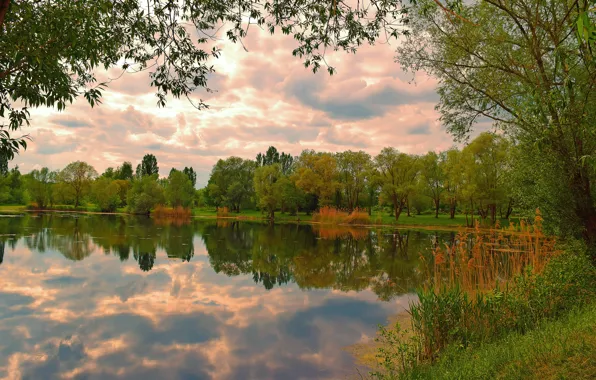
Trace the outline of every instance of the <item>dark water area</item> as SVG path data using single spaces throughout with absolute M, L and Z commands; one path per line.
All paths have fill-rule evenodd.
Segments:
M 96 379 L 331 379 L 354 378 L 356 366 L 353 357 L 342 348 L 374 337 L 377 327 L 404 309 L 413 296 L 412 292 L 423 280 L 418 268 L 420 252 L 430 252 L 434 246 L 453 239 L 454 232 L 330 228 L 322 229 L 308 225 L 265 225 L 257 223 L 193 220 L 188 223 L 157 222 L 150 219 L 120 216 L 62 214 L 0 217 L 0 378 L 47 379 L 61 378 Z

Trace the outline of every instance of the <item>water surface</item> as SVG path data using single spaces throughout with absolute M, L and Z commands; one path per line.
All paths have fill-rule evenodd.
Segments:
M 422 280 L 417 270 L 419 252 L 429 251 L 434 245 L 453 238 L 453 233 L 444 232 L 355 229 L 320 229 L 307 225 L 264 225 L 257 223 L 201 221 L 193 220 L 189 223 L 155 222 L 148 218 L 97 215 L 47 214 L 0 218 L 0 378 L 163 379 L 333 379 L 352 377 L 355 373 L 354 359 L 343 348 L 373 336 L 378 325 L 407 306 L 412 291 Z

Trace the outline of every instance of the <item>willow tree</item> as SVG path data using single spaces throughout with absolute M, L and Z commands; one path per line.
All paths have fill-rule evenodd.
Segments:
M 546 184 L 538 176 L 549 175 L 566 185 L 568 202 L 558 206 L 568 210 L 560 221 L 559 226 L 575 226 L 574 230 L 581 230 L 587 242 L 596 244 L 596 209 L 593 190 L 596 174 L 594 170 L 596 159 L 596 97 L 594 90 L 596 83 L 595 49 L 577 31 L 579 17 L 587 17 L 593 24 L 594 14 L 588 11 L 592 0 L 491 0 L 462 2 L 456 15 L 441 8 L 432 0 L 419 1 L 411 13 L 410 34 L 398 50 L 398 60 L 403 67 L 413 70 L 423 70 L 439 79 L 438 91 L 440 96 L 438 107 L 442 121 L 451 133 L 461 139 L 467 138 L 479 121 L 493 120 L 495 127 L 513 136 L 519 145 L 537 153 L 531 159 L 550 169 L 531 173 L 535 178 L 528 178 L 529 184 Z M 540 206 L 540 199 L 535 199 L 535 206 Z M 548 195 L 548 191 L 535 192 Z

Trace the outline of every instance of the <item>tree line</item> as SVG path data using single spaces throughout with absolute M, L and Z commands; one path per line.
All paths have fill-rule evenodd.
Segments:
M 140 214 L 147 214 L 157 205 L 188 208 L 193 206 L 195 198 L 196 173 L 192 167 L 186 167 L 181 170 L 172 168 L 167 178 L 159 178 L 157 158 L 152 154 L 146 154 L 134 172 L 131 162 L 125 162 L 116 168 L 109 167 L 100 176 L 93 166 L 83 161 L 72 162 L 62 169 L 53 171 L 45 167 L 33 170 L 25 175 L 20 174 L 18 166 L 10 170 L 5 166 L 0 167 L 0 204 L 31 204 L 33 208 L 40 209 L 54 208 L 58 206 L 68 205 L 78 208 L 83 204 L 94 203 L 101 212 L 112 212 L 124 206 L 129 212 Z
M 409 216 L 414 210 L 417 214 L 431 209 L 437 218 L 442 210 L 453 219 L 458 211 L 495 222 L 498 217 L 509 218 L 514 207 L 514 198 L 510 186 L 508 173 L 511 169 L 511 142 L 505 137 L 492 133 L 483 133 L 462 149 L 453 148 L 440 153 L 430 152 L 424 155 L 407 154 L 390 147 L 385 148 L 374 157 L 363 151 L 347 151 L 335 153 L 305 150 L 296 158 L 271 146 L 265 153 L 259 153 L 254 161 L 235 157 L 219 160 L 212 169 L 208 184 L 201 192 L 204 203 L 216 207 L 225 207 L 237 213 L 243 208 L 258 208 L 266 212 L 272 220 L 276 211 L 287 212 L 294 214 L 298 211 L 312 212 L 323 206 L 333 206 L 350 212 L 358 208 L 367 210 L 370 215 L 374 207 L 388 207 L 397 221 L 404 210 Z
M 272 146 L 264 153 L 259 153 L 254 160 L 232 157 L 218 160 L 212 169 L 206 188 L 195 190 L 197 175 L 193 168 L 171 169 L 167 178 L 160 178 L 157 158 L 152 154 L 146 154 L 135 170 L 129 161 L 115 168 L 109 167 L 101 175 L 88 163 L 80 161 L 72 162 L 61 170 L 52 171 L 44 167 L 22 175 L 17 166 L 9 171 L 6 165 L 0 173 L 0 204 L 32 204 L 33 208 L 44 209 L 67 205 L 77 208 L 84 204 L 93 203 L 99 211 L 112 212 L 124 206 L 131 213 L 147 214 L 158 205 L 187 208 L 200 207 L 226 208 L 237 214 L 246 209 L 258 209 L 273 219 L 277 211 L 294 215 L 300 212 L 311 213 L 324 206 L 331 206 L 351 212 L 356 209 L 366 210 L 370 215 L 375 207 L 390 210 L 396 221 L 404 211 L 408 215 L 432 211 L 437 218 L 442 212 L 453 218 L 459 212 L 494 222 L 499 218 L 509 218 L 516 200 L 511 189 L 511 159 L 512 143 L 505 137 L 492 133 L 483 133 L 461 149 L 453 148 L 443 152 L 429 152 L 423 155 L 406 154 L 388 146 L 374 157 L 363 151 L 321 152 L 305 149 L 298 157 L 278 150 Z

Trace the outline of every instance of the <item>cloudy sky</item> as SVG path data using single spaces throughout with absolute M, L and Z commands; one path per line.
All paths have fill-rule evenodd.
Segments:
M 331 151 L 364 150 L 375 156 L 384 146 L 393 146 L 406 153 L 420 153 L 443 150 L 453 145 L 452 139 L 437 120 L 435 80 L 418 73 L 414 84 L 412 74 L 403 72 L 394 61 L 395 45 L 364 46 L 356 55 L 339 53 L 328 55 L 328 62 L 337 69 L 337 75 L 329 76 L 325 71 L 315 74 L 304 67 L 301 59 L 293 57 L 291 53 L 296 44 L 290 36 L 272 35 L 253 29 L 244 43 L 248 53 L 241 46 L 223 42 L 218 43 L 224 49 L 222 57 L 214 62 L 217 73 L 209 83 L 218 92 L 211 94 L 196 94 L 196 98 L 202 98 L 212 107 L 205 111 L 197 111 L 185 100 L 171 100 L 165 108 L 157 108 L 154 92 L 149 86 L 148 73 L 128 74 L 113 82 L 104 94 L 103 104 L 93 109 L 81 98 L 63 112 L 47 109 L 39 109 L 32 112 L 32 126 L 26 130 L 34 138 L 28 150 L 13 160 L 25 172 L 44 165 L 56 170 L 75 160 L 84 160 L 92 164 L 100 173 L 108 166 L 117 166 L 126 160 L 136 165 L 147 152 L 157 156 L 161 175 L 167 175 L 171 167 L 193 166 L 198 173 L 197 187 L 206 184 L 212 166 L 218 159 L 233 155 L 251 159 L 271 145 L 297 156 L 303 149 Z M 117 70 L 107 73 L 111 77 L 119 76 Z

